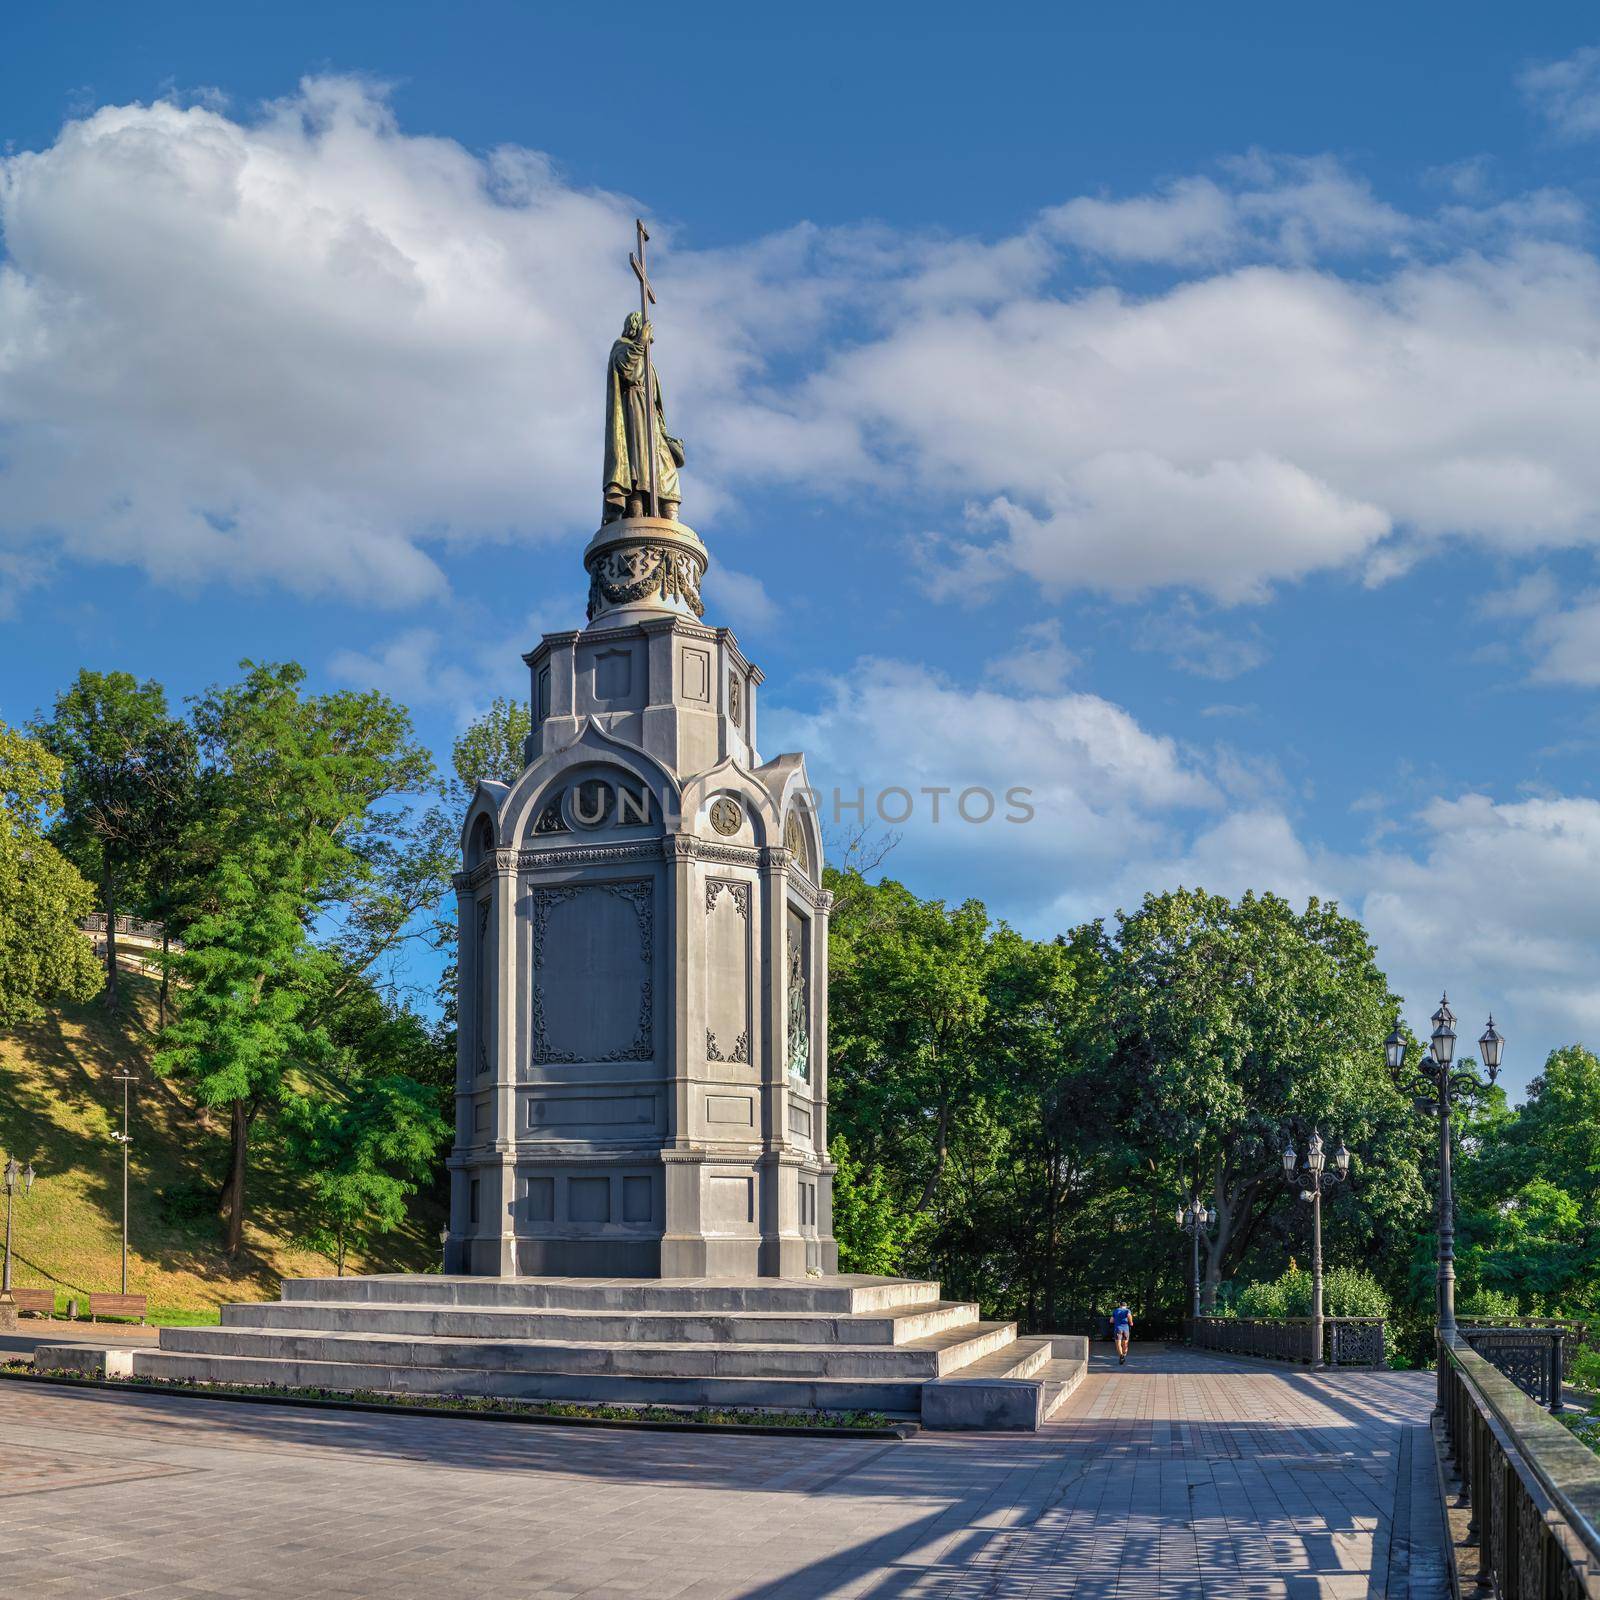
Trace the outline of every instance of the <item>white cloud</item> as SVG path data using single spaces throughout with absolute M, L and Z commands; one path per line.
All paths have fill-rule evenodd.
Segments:
M 170 103 L 110 107 L 65 127 L 53 147 L 0 160 L 0 214 L 9 259 L 0 268 L 0 422 L 8 436 L 0 537 L 49 533 L 73 555 L 140 564 L 167 582 L 268 579 L 309 595 L 333 590 L 377 604 L 405 604 L 440 594 L 444 580 L 429 550 L 457 538 L 552 537 L 599 521 L 599 363 L 633 290 L 619 246 L 634 213 L 622 199 L 565 185 L 537 153 L 507 148 L 480 160 L 450 141 L 401 134 L 378 93 L 348 79 L 319 79 L 253 122 Z M 683 338 L 712 367 L 727 346 L 713 325 Z
M 725 615 L 732 625 L 758 633 L 772 626 L 779 616 L 779 608 L 770 596 L 759 578 L 733 569 L 714 561 L 708 570 L 705 585 L 707 602 L 720 616 Z
M 1353 177 L 1332 157 L 1296 159 L 1253 154 L 1230 165 L 1235 182 L 1226 186 L 1202 175 L 1176 180 L 1154 195 L 1117 200 L 1078 197 L 1046 213 L 1046 225 L 1053 235 L 1087 252 L 1116 260 L 1168 264 L 1220 263 L 1245 254 L 1303 261 L 1328 253 L 1351 254 L 1402 243 L 1419 231 L 1419 223 L 1375 198 L 1368 184 Z
M 984 578 L 1018 572 L 1052 593 L 1081 586 L 1121 596 L 1178 588 L 1237 604 L 1314 572 L 1349 569 L 1381 582 L 1451 537 L 1516 552 L 1591 543 L 1600 535 L 1600 266 L 1570 241 L 1577 202 L 1554 191 L 1406 216 L 1334 161 L 1252 155 L 1142 197 L 1067 200 L 998 240 L 802 225 L 723 250 L 693 251 L 660 229 L 668 404 L 691 449 L 686 514 L 704 527 L 754 484 L 917 498 L 933 527 L 950 502 L 979 508 L 929 586 L 981 598 Z M 370 85 L 322 78 L 252 120 L 204 104 L 107 107 L 65 127 L 52 147 L 0 160 L 0 423 L 7 435 L 0 542 L 141 565 L 167 583 L 264 582 L 395 606 L 437 599 L 445 585 L 436 553 L 458 542 L 581 536 L 597 512 L 598 362 L 634 289 L 622 257 L 633 206 L 619 196 L 573 188 L 536 152 L 505 148 L 482 159 L 447 140 L 406 135 Z M 1062 285 L 1086 251 L 1109 272 L 1119 261 L 1176 264 L 1190 275 L 1152 294 Z M 1363 275 L 1343 279 L 1329 262 L 1365 255 Z
M 1232 680 L 1260 666 L 1267 659 L 1267 651 L 1253 630 L 1230 632 L 1202 625 L 1190 607 L 1178 605 L 1164 614 L 1145 614 L 1135 634 L 1135 646 L 1139 649 L 1168 656 L 1176 667 L 1198 676 L 1220 682 Z
M 1578 140 L 1600 134 L 1600 47 L 1585 46 L 1566 58 L 1530 66 L 1518 74 L 1517 83 L 1526 101 L 1546 122 L 1555 134 L 1565 139 Z
M 376 689 L 405 705 L 447 705 L 456 710 L 463 722 L 492 697 L 481 677 L 461 665 L 441 658 L 442 639 L 434 629 L 422 627 L 406 630 L 371 651 L 341 649 L 328 662 L 328 672 L 337 681 L 362 688 Z
M 1003 655 L 992 660 L 985 669 L 988 676 L 1010 686 L 1032 693 L 1046 695 L 1056 693 L 1081 663 L 1081 658 L 1063 644 L 1060 619 L 1051 618 L 1022 627 L 1016 635 L 1016 644 Z
M 984 505 L 1002 536 L 988 554 L 1048 588 L 1195 588 L 1228 602 L 1261 598 L 1274 583 L 1371 558 L 1392 571 L 1391 529 L 1422 543 L 1456 533 L 1522 548 L 1592 539 L 1600 485 L 1587 445 L 1596 398 L 1600 294 L 1591 257 L 1549 243 L 1406 266 L 1370 284 L 1285 264 L 1237 268 L 1145 298 L 1045 293 L 1064 244 L 1119 259 L 1219 261 L 1244 254 L 1291 264 L 1413 239 L 1424 231 L 1331 161 L 1249 157 L 1218 179 L 1182 179 L 1153 197 L 1070 201 L 996 243 L 800 227 L 732 250 L 674 255 L 673 398 L 701 425 L 690 488 L 713 517 L 732 478 L 775 473 L 863 486 L 895 476 Z M 50 530 L 69 552 L 141 563 L 169 581 L 257 577 L 399 605 L 438 593 L 444 582 L 429 550 L 453 539 L 572 532 L 593 514 L 598 355 L 629 292 L 615 246 L 630 209 L 619 197 L 573 190 L 536 153 L 505 149 L 482 161 L 448 141 L 405 136 L 370 87 L 319 79 L 254 123 L 194 104 L 106 108 L 0 168 L 9 263 L 0 270 L 0 416 L 12 438 L 1 527 L 15 539 Z M 773 385 L 773 344 L 821 358 L 797 389 Z M 840 313 L 879 330 L 853 345 L 833 325 Z M 765 311 L 780 291 L 786 311 L 778 331 Z M 1538 232 L 1535 211 L 1506 225 Z

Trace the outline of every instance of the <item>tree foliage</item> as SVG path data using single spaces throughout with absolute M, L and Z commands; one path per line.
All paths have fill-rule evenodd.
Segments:
M 36 1020 L 45 1007 L 63 999 L 84 1000 L 98 992 L 102 980 L 89 943 L 79 926 L 95 904 L 92 886 L 46 837 L 45 822 L 60 796 L 62 763 L 40 742 L 0 723 L 0 1029 Z
M 127 672 L 98 673 L 85 668 L 57 699 L 51 717 L 36 724 L 39 738 L 63 762 L 64 776 L 54 839 L 97 887 L 99 907 L 106 917 L 104 997 L 113 1010 L 120 1002 L 116 917 L 158 897 L 163 862 L 170 868 L 173 850 L 189 816 L 195 781 L 195 741 L 189 726 L 169 714 L 164 689 L 152 679 L 140 684 Z
M 242 1243 L 249 1144 L 258 1116 L 281 1105 L 290 1073 L 320 1067 L 330 1054 L 329 1014 L 403 936 L 411 912 L 440 886 L 417 864 L 437 852 L 436 828 L 426 815 L 420 822 L 399 801 L 428 789 L 432 762 L 413 738 L 407 713 L 377 693 L 307 695 L 300 666 L 247 664 L 240 684 L 211 690 L 195 706 L 194 723 L 202 755 L 207 871 L 178 969 L 184 990 L 182 1006 L 156 1058 L 157 1071 L 182 1077 L 204 1104 L 225 1109 L 230 1119 L 230 1159 L 221 1201 L 225 1246 L 234 1255 Z

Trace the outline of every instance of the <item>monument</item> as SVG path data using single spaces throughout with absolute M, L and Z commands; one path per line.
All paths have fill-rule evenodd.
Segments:
M 729 631 L 704 622 L 705 545 L 678 517 L 683 444 L 670 435 L 654 360 L 642 223 L 633 259 L 642 299 L 609 352 L 601 524 L 583 554 L 591 585 L 585 627 L 547 635 L 527 656 L 532 726 L 515 781 L 480 783 L 463 824 L 463 868 L 455 877 L 459 924 L 457 1111 L 444 1272 L 288 1280 L 277 1302 L 223 1306 L 220 1327 L 162 1328 L 157 1347 L 39 1346 L 35 1366 L 138 1378 L 598 1403 L 883 1411 L 939 1427 L 1037 1427 L 1084 1376 L 1087 1341 L 984 1320 L 976 1303 L 943 1300 L 938 1282 L 837 1273 L 827 1149 L 827 952 L 830 897 L 821 884 L 822 844 L 802 756 L 757 753 L 760 674 Z
M 654 349 L 642 224 L 632 261 L 641 294 L 607 360 L 602 519 L 582 558 L 590 580 L 586 626 L 547 635 L 527 656 L 531 721 L 524 772 L 511 784 L 481 783 L 465 820 L 458 892 L 460 1046 L 446 1272 L 502 1276 L 795 1277 L 836 1271 L 826 1147 L 827 891 L 821 887 L 822 844 L 801 755 L 763 759 L 757 747 L 761 676 L 728 629 L 707 623 L 700 590 L 710 556 L 679 514 L 683 443 L 669 434 Z

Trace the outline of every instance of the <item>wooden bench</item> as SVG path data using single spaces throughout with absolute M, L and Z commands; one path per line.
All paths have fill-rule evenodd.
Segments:
M 102 1315 L 120 1318 L 135 1318 L 143 1324 L 147 1314 L 147 1296 L 91 1292 L 89 1296 L 89 1315 L 92 1322 Z
M 49 1289 L 15 1288 L 12 1292 L 17 1311 L 21 1313 L 30 1313 L 53 1317 L 55 1310 L 55 1290 Z

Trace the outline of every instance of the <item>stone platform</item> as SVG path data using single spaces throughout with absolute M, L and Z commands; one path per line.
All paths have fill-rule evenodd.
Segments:
M 1088 1341 L 1066 1336 L 1019 1337 L 1015 1323 L 981 1321 L 976 1304 L 942 1300 L 935 1282 L 837 1274 L 813 1279 L 619 1279 L 402 1276 L 289 1280 L 279 1302 L 224 1306 L 221 1327 L 163 1328 L 157 1347 L 119 1350 L 73 1345 L 40 1345 L 36 1367 L 110 1372 L 140 1378 L 628 1404 L 879 1411 L 935 1427 L 1037 1428 L 1084 1376 Z

